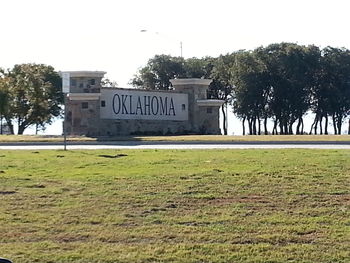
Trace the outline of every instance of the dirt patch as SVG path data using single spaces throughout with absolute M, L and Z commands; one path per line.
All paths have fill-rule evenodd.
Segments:
M 0 191 L 0 195 L 7 195 L 14 194 L 17 192 L 15 191 Z
M 116 155 L 98 155 L 99 157 L 108 158 L 118 158 L 128 156 L 127 154 L 118 154 Z
M 218 205 L 218 206 L 222 205 L 226 205 L 234 203 L 259 203 L 266 204 L 271 202 L 266 198 L 262 196 L 254 195 L 250 195 L 252 196 L 233 197 L 216 198 L 210 201 L 210 204 L 214 205 Z
M 42 188 L 46 188 L 46 186 L 42 184 L 34 184 L 36 185 L 31 185 L 27 187 L 30 188 L 37 188 L 41 189 Z
M 337 203 L 346 205 L 350 205 L 350 194 L 346 193 L 342 194 L 334 194 L 330 196 L 330 198 L 331 200 L 336 202 Z
M 56 240 L 59 242 L 63 243 L 76 242 L 84 241 L 88 239 L 89 237 L 89 235 L 75 235 L 67 234 L 68 233 L 61 235 L 57 236 Z

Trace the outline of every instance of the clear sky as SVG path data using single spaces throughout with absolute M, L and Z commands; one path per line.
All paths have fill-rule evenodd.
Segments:
M 193 57 L 216 56 L 242 49 L 253 49 L 259 46 L 282 42 L 291 42 L 308 45 L 313 44 L 322 47 L 329 46 L 350 48 L 350 36 L 349 32 L 350 20 L 350 1 L 346 0 L 186 0 L 169 1 L 165 0 L 2 0 L 0 7 L 1 36 L 0 41 L 0 67 L 11 68 L 14 64 L 25 63 L 41 63 L 52 65 L 57 71 L 74 70 L 97 70 L 106 71 L 109 79 L 118 83 L 120 87 L 128 87 L 128 82 L 140 67 L 144 66 L 148 59 L 159 53 L 180 56 L 180 42 L 183 42 L 183 54 L 184 58 Z M 230 130 L 236 134 L 241 132 Z
M 185 58 L 192 57 L 216 56 L 241 49 L 252 49 L 259 46 L 279 42 L 295 42 L 301 44 L 313 44 L 323 47 L 329 45 L 336 47 L 350 47 L 350 36 L 349 31 L 350 19 L 349 10 L 350 2 L 346 0 L 220 0 L 213 1 L 203 0 L 179 0 L 175 1 L 161 0 L 127 0 L 123 1 L 113 0 L 3 0 L 1 4 L 0 14 L 1 34 L 0 49 L 1 47 L 0 67 L 8 68 L 18 63 L 43 63 L 51 65 L 57 70 L 100 70 L 107 71 L 107 76 L 122 87 L 127 87 L 128 82 L 140 67 L 146 64 L 148 59 L 158 54 L 180 55 L 180 42 L 183 42 L 183 54 Z M 141 29 L 148 32 L 141 33 Z

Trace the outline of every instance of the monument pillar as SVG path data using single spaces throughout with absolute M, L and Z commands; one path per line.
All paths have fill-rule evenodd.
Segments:
M 207 99 L 207 93 L 210 84 L 213 80 L 207 79 L 190 78 L 192 79 L 176 79 L 170 80 L 174 88 L 175 92 L 184 93 L 188 94 L 189 116 L 189 123 L 192 129 L 190 129 L 193 133 L 206 134 L 221 134 L 219 123 L 219 109 L 225 101 L 219 100 Z

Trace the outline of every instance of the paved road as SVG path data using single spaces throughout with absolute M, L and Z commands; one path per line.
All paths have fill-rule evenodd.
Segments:
M 296 148 L 319 149 L 346 149 L 350 150 L 350 142 L 308 142 L 304 141 L 292 142 L 275 141 L 269 142 L 197 142 L 154 142 L 146 141 L 148 142 L 130 141 L 116 141 L 114 142 L 70 142 L 66 145 L 68 150 L 81 149 L 277 149 Z M 0 143 L 0 150 L 28 150 L 51 149 L 63 149 L 63 144 L 59 143 Z

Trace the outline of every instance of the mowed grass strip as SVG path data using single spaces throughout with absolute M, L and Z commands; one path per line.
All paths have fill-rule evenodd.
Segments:
M 153 150 L 135 151 L 131 150 L 75 151 L 0 151 L 0 257 L 10 258 L 16 263 L 38 262 L 42 263 L 95 262 L 111 263 L 118 262 L 350 262 L 350 150 L 289 150 L 207 150 L 203 151 L 187 150 Z

